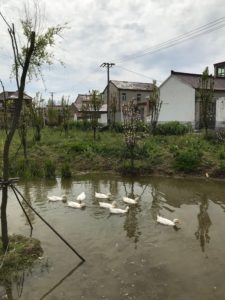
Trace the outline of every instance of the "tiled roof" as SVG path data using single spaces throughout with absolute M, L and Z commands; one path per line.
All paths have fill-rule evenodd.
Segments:
M 78 95 L 74 103 L 73 104 L 76 108 L 78 111 L 82 111 L 82 108 L 83 104 L 88 103 L 91 101 L 91 95 L 85 94 L 78 94 Z M 107 111 L 107 104 L 103 104 L 100 109 L 100 110 L 98 111 L 103 112 Z
M 215 63 L 214 66 L 220 66 L 225 65 L 225 61 L 223 62 Z
M 180 79 L 182 81 L 188 84 L 194 88 L 197 89 L 199 86 L 199 82 L 202 75 L 200 74 L 185 73 L 179 72 L 171 71 L 171 75 L 173 75 Z M 214 90 L 221 91 L 225 91 L 225 78 L 214 78 Z
M 74 103 L 74 104 L 78 110 L 81 110 L 82 106 L 86 101 L 90 101 L 90 95 L 86 94 L 78 94 L 78 95 Z
M 127 90 L 135 90 L 148 91 L 152 90 L 153 85 L 150 83 L 135 82 L 123 81 L 111 80 L 111 81 L 118 89 Z
M 18 99 L 18 91 L 5 91 L 5 96 L 7 100 L 11 99 L 13 100 Z M 24 100 L 32 100 L 32 97 L 31 97 L 25 93 L 24 94 Z M 4 93 L 2 93 L 4 92 L 0 93 L 0 100 L 4 100 Z

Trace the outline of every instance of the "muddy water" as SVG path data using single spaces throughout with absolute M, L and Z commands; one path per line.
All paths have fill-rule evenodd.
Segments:
M 32 269 L 19 274 L 17 280 L 0 285 L 0 299 L 55 299 L 86 299 L 90 300 L 109 299 L 133 299 L 146 300 L 150 299 L 197 300 L 225 299 L 225 183 L 208 180 L 199 180 L 156 178 L 143 178 L 135 180 L 107 175 L 102 176 L 91 175 L 80 177 L 73 181 L 41 181 L 21 183 L 17 186 L 25 197 L 50 224 L 86 259 L 85 263 L 79 266 L 80 259 L 31 211 L 27 210 L 34 226 L 33 237 L 40 239 L 44 250 L 44 255 Z M 126 206 L 122 201 L 122 196 L 140 195 L 139 205 L 132 206 L 126 216 L 110 215 L 108 210 L 99 207 L 98 201 L 94 196 L 95 192 L 112 193 L 112 200 L 116 200 L 121 208 Z M 9 233 L 21 233 L 29 236 L 29 226 L 14 196 L 10 194 L 8 210 Z M 82 210 L 69 208 L 62 202 L 51 203 L 47 201 L 47 195 L 59 195 L 66 194 L 69 200 L 75 200 L 76 196 L 83 190 L 86 194 L 86 209 Z M 170 219 L 179 218 L 181 222 L 179 230 L 155 223 L 158 214 Z

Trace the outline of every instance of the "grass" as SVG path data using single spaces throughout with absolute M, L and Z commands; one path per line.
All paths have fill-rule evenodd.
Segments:
M 24 161 L 23 154 L 18 137 L 16 134 L 11 148 L 10 158 L 12 162 L 10 176 L 16 176 L 28 178 L 50 176 L 74 176 L 79 172 L 86 171 L 91 172 L 95 171 L 102 172 L 109 171 L 116 172 L 129 173 L 129 152 L 124 142 L 124 138 L 122 133 L 106 131 L 97 133 L 97 138 L 94 142 L 92 131 L 88 130 L 83 131 L 76 128 L 71 129 L 67 138 L 59 128 L 45 128 L 42 132 L 42 138 L 40 142 L 34 143 L 32 130 L 29 131 L 28 140 L 28 160 Z M 186 173 L 199 176 L 204 176 L 206 172 L 210 175 L 216 177 L 224 176 L 225 145 L 212 138 L 206 140 L 202 134 L 195 134 L 189 133 L 182 135 L 161 135 L 151 136 L 147 134 L 140 134 L 137 147 L 134 152 L 135 167 L 138 174 L 176 174 L 181 175 Z M 3 148 L 4 132 L 1 130 L 0 135 L 1 139 L 0 148 Z
M 11 279 L 17 275 L 19 271 L 23 270 L 33 265 L 34 261 L 44 253 L 40 245 L 39 241 L 33 238 L 28 238 L 21 235 L 13 235 L 9 237 L 10 242 L 8 250 L 5 255 L 2 249 L 2 245 L 0 241 L 0 260 L 2 264 L 0 271 L 0 281 L 6 281 Z

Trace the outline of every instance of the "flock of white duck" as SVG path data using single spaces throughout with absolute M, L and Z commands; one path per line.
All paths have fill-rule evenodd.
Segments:
M 66 202 L 68 207 L 83 209 L 86 205 L 84 201 L 86 199 L 86 195 L 84 191 L 78 195 L 76 199 L 78 201 L 68 201 L 66 195 L 58 196 L 47 196 L 48 200 L 53 202 L 60 201 Z M 111 202 L 113 203 L 104 202 L 99 201 L 99 206 L 103 208 L 109 209 L 110 213 L 115 214 L 125 214 L 129 211 L 129 206 L 124 207 L 126 208 L 121 208 L 117 207 L 117 202 L 115 201 Z M 173 226 L 177 226 L 180 222 L 178 219 L 170 220 L 158 215 L 157 216 L 157 222 L 164 225 Z M 130 205 L 134 205 L 138 203 L 140 197 L 131 198 L 123 196 L 123 202 Z M 110 199 L 111 194 L 110 193 L 106 194 L 100 193 L 95 192 L 95 198 L 99 199 L 103 199 L 107 200 Z

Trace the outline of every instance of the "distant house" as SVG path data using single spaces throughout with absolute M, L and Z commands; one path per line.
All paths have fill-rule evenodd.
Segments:
M 129 100 L 134 100 L 134 102 L 137 106 L 143 121 L 146 121 L 150 113 L 149 98 L 152 91 L 153 86 L 151 83 L 133 82 L 125 81 L 109 80 L 109 100 L 110 118 L 111 122 L 114 118 L 114 121 L 119 122 L 123 121 L 123 117 L 122 108 Z M 108 85 L 107 85 L 104 90 L 102 94 L 104 103 L 107 103 L 107 99 Z
M 5 91 L 5 93 L 3 92 L 0 93 L 0 108 L 1 110 L 4 106 L 4 102 L 6 99 L 6 102 L 12 104 L 12 110 L 15 103 L 18 99 L 18 91 Z M 24 94 L 23 99 L 25 104 L 29 106 L 30 105 L 32 104 L 32 97 L 31 97 L 25 93 Z
M 0 122 L 2 125 L 3 119 L 3 115 L 5 111 L 5 108 L 7 108 L 8 121 L 9 120 L 10 120 L 15 110 L 15 104 L 17 100 L 18 102 L 18 91 L 5 91 L 5 93 L 3 92 L 0 93 Z M 24 93 L 23 100 L 25 105 L 29 107 L 30 106 L 32 105 L 32 97 Z
M 95 111 L 93 111 L 91 103 L 92 103 L 91 96 L 90 94 L 78 94 L 78 95 L 74 103 L 72 104 L 74 113 L 74 120 L 90 120 L 91 118 L 91 114 Z M 103 103 L 103 104 L 99 110 L 98 112 L 99 118 L 98 117 L 98 122 L 102 124 L 107 124 L 107 104 Z
M 202 105 L 198 93 L 201 74 L 187 73 L 171 71 L 171 75 L 160 85 L 160 97 L 163 102 L 159 117 L 159 122 L 178 121 L 185 123 L 191 123 L 193 127 L 197 129 L 201 128 L 203 123 L 202 120 L 203 115 L 202 112 Z M 225 67 L 225 62 L 214 65 L 215 74 L 214 77 L 214 97 L 210 107 L 210 128 L 221 127 L 225 127 L 225 77 L 224 73 Z
M 70 119 L 68 120 L 73 120 L 73 114 L 74 108 L 70 105 L 64 105 L 48 104 L 44 109 L 45 124 L 51 126 L 56 126 L 62 124 L 63 118 Z

